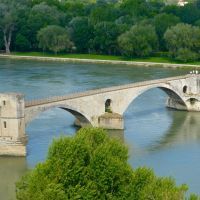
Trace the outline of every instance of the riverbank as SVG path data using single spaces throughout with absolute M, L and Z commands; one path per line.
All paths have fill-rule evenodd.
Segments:
M 200 62 L 188 63 L 179 63 L 172 61 L 171 62 L 168 58 L 158 57 L 154 57 L 143 59 L 138 59 L 140 58 L 134 59 L 126 60 L 122 57 L 118 56 L 95 55 L 85 54 L 61 54 L 57 55 L 51 54 L 45 54 L 38 52 L 28 52 L 26 53 L 13 53 L 9 55 L 5 54 L 0 54 L 0 58 L 19 59 L 31 60 L 50 61 L 59 61 L 63 62 L 80 63 L 102 64 L 125 65 L 136 66 L 134 65 L 141 66 L 149 67 L 154 66 L 160 67 L 177 68 L 193 68 L 200 67 Z

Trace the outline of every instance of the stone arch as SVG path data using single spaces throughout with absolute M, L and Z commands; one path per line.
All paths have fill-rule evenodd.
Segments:
M 82 124 L 82 123 L 84 124 L 91 125 L 91 122 L 89 117 L 84 113 L 80 111 L 79 110 L 67 105 L 63 104 L 55 105 L 48 106 L 42 105 L 44 106 L 34 106 L 36 107 L 25 108 L 25 124 L 26 126 L 38 116 L 42 113 L 46 111 L 50 110 L 54 108 L 59 108 L 69 112 L 70 113 Z
M 187 110 L 187 105 L 183 98 L 182 97 L 175 89 L 168 85 L 166 86 L 167 85 L 162 86 L 164 85 L 159 85 L 155 86 L 147 87 L 143 88 L 139 91 L 138 92 L 136 96 L 133 95 L 133 98 L 128 103 L 125 108 L 123 113 L 121 114 L 124 114 L 126 110 L 127 110 L 129 106 L 133 101 L 144 93 L 148 91 L 148 90 L 155 89 L 157 88 L 162 90 L 163 91 L 167 94 L 169 98 L 173 99 L 173 100 L 181 105 L 184 109 L 185 110 Z
M 180 95 L 174 90 L 170 88 L 162 87 L 157 87 L 160 89 L 165 92 L 168 96 L 169 97 L 173 99 L 178 101 L 179 103 L 180 104 L 186 107 L 187 107 L 187 106 L 185 102 L 181 96 L 182 95 Z

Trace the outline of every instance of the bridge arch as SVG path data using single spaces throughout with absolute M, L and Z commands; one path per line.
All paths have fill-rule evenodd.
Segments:
M 180 105 L 186 110 L 187 110 L 187 105 L 185 100 L 183 99 L 182 94 L 181 94 L 175 89 L 169 85 L 155 85 L 157 86 L 153 86 L 142 88 L 139 92 L 138 90 L 137 95 L 132 95 L 132 96 L 129 100 L 128 102 L 127 100 L 127 105 L 126 105 L 122 114 L 124 114 L 132 102 L 140 96 L 146 92 L 152 89 L 160 89 L 166 93 L 168 97 L 172 99 L 178 103 Z
M 57 105 L 53 105 L 47 106 L 47 105 L 31 107 L 32 108 L 26 107 L 25 110 L 25 124 L 26 126 L 30 123 L 42 113 L 49 110 L 56 108 L 59 108 L 66 111 L 70 113 L 77 119 L 79 123 L 84 126 L 85 125 L 89 125 L 91 124 L 90 119 L 85 113 L 68 105 L 63 104 L 59 104 Z

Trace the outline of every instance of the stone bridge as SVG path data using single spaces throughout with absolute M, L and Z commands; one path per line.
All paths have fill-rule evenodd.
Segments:
M 159 88 L 168 94 L 167 105 L 168 107 L 180 110 L 195 111 L 200 111 L 200 75 L 188 75 L 147 81 L 100 89 L 62 96 L 53 97 L 44 99 L 29 101 L 24 101 L 24 94 L 8 93 L 4 93 L 0 94 L 0 155 L 26 155 L 25 140 L 26 140 L 25 127 L 28 124 L 37 117 L 40 113 L 53 108 L 61 108 L 71 113 L 76 119 L 76 125 L 83 126 L 87 126 L 102 127 L 108 129 L 123 129 L 124 127 L 123 114 L 131 103 L 140 95 L 146 91 L 153 88 Z

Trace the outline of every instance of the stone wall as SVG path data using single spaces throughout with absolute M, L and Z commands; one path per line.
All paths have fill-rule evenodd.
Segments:
M 0 94 L 0 155 L 12 155 L 23 156 L 26 154 L 25 141 L 26 136 L 25 133 L 24 111 L 24 95 L 20 94 L 12 93 L 6 94 L 2 93 L 4 94 Z

